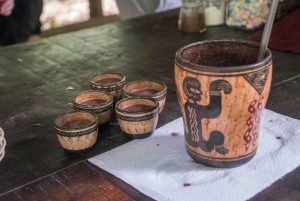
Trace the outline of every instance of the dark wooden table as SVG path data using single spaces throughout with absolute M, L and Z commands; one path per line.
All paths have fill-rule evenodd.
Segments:
M 61 113 L 73 110 L 70 104 L 72 99 L 76 94 L 89 89 L 88 78 L 94 74 L 102 72 L 117 72 L 126 75 L 128 81 L 140 79 L 154 79 L 162 81 L 168 86 L 167 101 L 159 120 L 159 127 L 181 116 L 177 100 L 173 72 L 174 56 L 177 49 L 184 45 L 197 41 L 210 39 L 233 38 L 247 39 L 257 33 L 232 29 L 225 26 L 211 27 L 203 34 L 185 34 L 177 31 L 178 10 L 165 12 L 128 21 L 119 22 L 77 32 L 62 35 L 34 42 L 21 44 L 0 49 L 0 126 L 4 129 L 7 142 L 6 155 L 0 163 L 0 200 L 130 200 L 151 200 L 151 199 L 112 175 L 87 162 L 89 158 L 107 151 L 128 142 L 123 136 L 115 118 L 111 121 L 110 126 L 100 131 L 100 136 L 95 147 L 87 153 L 77 154 L 71 154 L 64 151 L 57 140 L 53 127 L 54 118 Z M 295 118 L 300 119 L 300 55 L 277 51 L 273 51 L 274 73 L 271 92 L 267 108 L 276 112 Z M 300 168 L 298 168 L 254 197 L 253 200 L 300 200 Z

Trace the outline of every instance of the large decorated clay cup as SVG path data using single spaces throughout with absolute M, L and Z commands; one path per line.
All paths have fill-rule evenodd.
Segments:
M 270 50 L 267 49 L 265 56 L 262 61 L 256 62 L 259 49 L 259 44 L 253 42 L 240 40 L 216 40 L 214 41 L 206 41 L 194 43 L 181 48 L 177 51 L 175 61 L 175 78 L 177 89 L 178 100 L 181 107 L 184 122 L 185 134 L 185 144 L 187 152 L 196 162 L 215 167 L 237 167 L 251 160 L 254 156 L 257 150 L 259 142 L 259 132 L 261 117 L 267 101 L 270 89 L 272 74 L 272 56 Z

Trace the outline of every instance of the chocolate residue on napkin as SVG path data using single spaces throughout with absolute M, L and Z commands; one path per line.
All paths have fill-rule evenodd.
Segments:
M 178 133 L 173 132 L 171 135 L 174 137 L 178 135 Z

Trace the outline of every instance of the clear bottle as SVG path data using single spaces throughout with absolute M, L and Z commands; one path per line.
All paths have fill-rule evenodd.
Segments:
M 200 32 L 201 33 L 205 31 L 206 29 L 204 11 L 203 3 L 202 0 L 182 0 L 182 5 L 180 9 L 178 24 L 178 29 L 183 32 L 190 33 Z
M 225 4 L 225 0 L 204 0 L 204 6 L 205 20 L 206 26 L 213 26 L 220 25 L 225 23 L 225 9 L 226 11 Z

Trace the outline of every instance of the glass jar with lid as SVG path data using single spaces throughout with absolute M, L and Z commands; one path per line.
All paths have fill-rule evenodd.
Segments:
M 247 30 L 253 30 L 262 26 L 266 21 L 267 16 L 269 8 L 268 5 L 268 0 L 229 0 L 227 7 L 227 11 L 226 24 L 231 27 L 239 28 Z
M 190 33 L 200 32 L 200 33 L 205 31 L 206 29 L 204 13 L 203 1 L 201 0 L 182 0 L 182 5 L 180 9 L 178 24 L 178 29 L 183 32 Z

